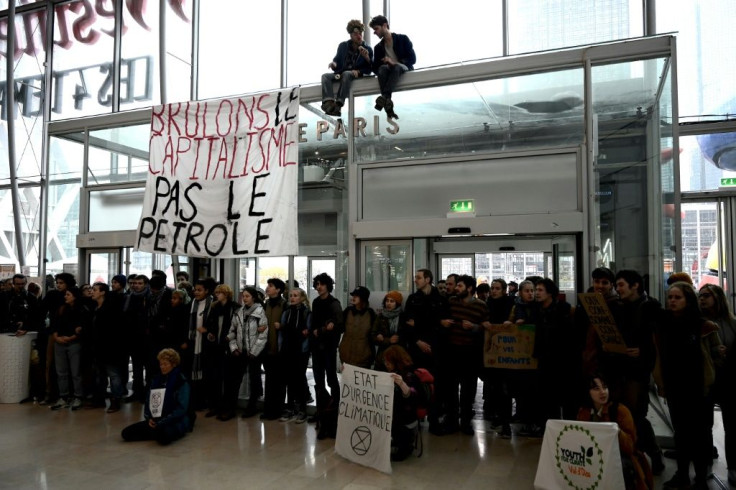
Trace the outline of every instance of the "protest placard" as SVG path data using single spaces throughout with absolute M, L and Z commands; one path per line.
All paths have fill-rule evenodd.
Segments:
M 589 319 L 590 324 L 594 327 L 601 341 L 602 347 L 604 351 L 608 352 L 625 354 L 627 351 L 627 346 L 620 332 L 617 327 L 612 314 L 603 296 L 599 293 L 579 293 L 578 297 Z
M 535 330 L 535 325 L 519 325 L 513 324 L 505 326 L 498 325 L 496 329 L 485 332 L 484 359 L 485 367 L 523 370 L 537 368 L 537 359 L 533 357 Z
M 154 107 L 152 111 L 148 173 L 142 212 L 136 239 L 136 250 L 187 256 L 229 258 L 265 255 L 296 255 L 298 251 L 297 222 L 297 182 L 299 87 L 274 92 L 213 101 L 176 103 Z
M 391 473 L 390 453 L 391 449 L 391 432 L 393 405 L 394 383 L 390 373 L 375 371 L 361 368 L 345 363 L 342 375 L 341 395 L 339 407 L 337 433 L 335 447 L 337 453 L 349 460 L 365 466 L 371 467 L 386 473 Z
M 588 422 L 578 422 L 562 420 L 549 420 L 546 425 L 534 486 L 537 490 L 556 490 L 565 488 L 582 489 L 625 489 L 618 437 L 619 427 L 614 423 Z

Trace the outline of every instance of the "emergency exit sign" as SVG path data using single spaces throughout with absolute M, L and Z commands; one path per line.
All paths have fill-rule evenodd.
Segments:
M 454 200 L 450 202 L 450 213 L 473 213 L 475 210 L 474 204 L 474 200 Z
M 736 178 L 721 178 L 720 181 L 720 187 L 736 187 Z

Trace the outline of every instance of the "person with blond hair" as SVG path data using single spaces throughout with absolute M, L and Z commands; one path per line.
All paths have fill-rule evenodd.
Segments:
M 206 326 L 207 331 L 204 343 L 204 379 L 207 392 L 206 396 L 209 410 L 205 413 L 205 417 L 217 416 L 219 420 L 225 419 L 224 384 L 226 369 L 226 360 L 229 342 L 227 338 L 232 322 L 232 318 L 241 306 L 233 300 L 234 293 L 231 287 L 224 284 L 215 286 L 214 293 L 215 301 L 211 304 L 210 311 L 207 317 Z
M 307 392 L 304 386 L 308 389 L 306 375 L 309 356 L 309 347 L 308 340 L 311 323 L 311 315 L 308 297 L 305 291 L 299 288 L 294 288 L 289 291 L 289 302 L 280 319 L 280 327 L 278 331 L 278 343 L 279 353 L 277 362 L 283 366 L 284 378 L 285 382 L 281 388 L 279 395 L 282 400 L 288 394 L 288 407 L 282 414 L 280 420 L 284 422 L 295 420 L 299 425 L 307 420 L 306 411 Z
M 144 420 L 133 424 L 125 428 L 121 433 L 122 438 L 127 442 L 149 440 L 155 440 L 161 444 L 165 445 L 179 439 L 192 430 L 195 415 L 190 408 L 190 389 L 188 381 L 181 372 L 179 365 L 181 360 L 179 355 L 174 349 L 166 348 L 159 352 L 157 356 L 159 363 L 160 373 L 153 380 L 145 401 L 144 412 Z

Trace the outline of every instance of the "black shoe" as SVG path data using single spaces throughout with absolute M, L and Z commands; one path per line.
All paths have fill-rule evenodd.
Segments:
M 230 420 L 235 417 L 235 413 L 234 411 L 230 411 L 221 414 L 216 417 L 218 421 L 226 421 Z
M 335 103 L 333 100 L 327 100 L 322 102 L 321 107 L 322 112 L 329 115 L 334 109 Z
M 511 439 L 512 437 L 512 432 L 510 424 L 503 424 L 501 429 L 498 433 L 502 439 Z
M 690 480 L 689 475 L 682 475 L 681 473 L 677 472 L 672 478 L 663 484 L 663 490 L 671 490 L 690 489 Z
M 240 418 L 247 418 L 255 416 L 258 412 L 256 408 L 252 407 L 248 407 L 243 413 Z
M 665 466 L 663 459 L 663 455 L 661 451 L 659 451 L 650 457 L 652 461 L 651 466 L 653 475 L 659 476 L 664 472 Z
M 393 119 L 397 119 L 399 118 L 397 114 L 393 111 L 394 106 L 393 101 L 390 99 L 386 99 L 384 108 L 388 118 Z
M 386 99 L 382 96 L 378 96 L 375 102 L 375 106 L 374 106 L 376 110 L 380 111 L 384 108 L 386 101 Z
M 205 415 L 206 418 L 209 418 L 214 417 L 218 415 L 218 411 L 211 409 Z
M 439 436 L 444 436 L 446 433 L 443 427 L 438 423 L 431 423 L 429 426 L 429 432 L 434 435 Z

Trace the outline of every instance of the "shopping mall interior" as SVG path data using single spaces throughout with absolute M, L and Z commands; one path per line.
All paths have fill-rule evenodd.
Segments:
M 80 283 L 109 282 L 115 274 L 149 274 L 152 269 L 167 271 L 171 287 L 177 270 L 196 278 L 211 276 L 237 290 L 249 284 L 265 290 L 268 277 L 289 278 L 307 286 L 321 272 L 336 278 L 334 295 L 346 305 L 355 285 L 368 286 L 374 309 L 388 291 L 413 292 L 414 270 L 428 267 L 439 278 L 451 273 L 518 281 L 530 276 L 551 277 L 571 304 L 590 286 L 590 272 L 598 267 L 639 270 L 651 297 L 664 298 L 667 278 L 676 271 L 688 272 L 696 284 L 720 284 L 735 307 L 728 277 L 736 276 L 736 87 L 736 39 L 728 35 L 736 17 L 736 5 L 728 0 L 468 0 L 411 2 L 407 0 L 286 0 L 266 2 L 171 0 L 156 2 L 112 0 L 0 0 L 0 104 L 0 210 L 0 279 L 20 272 L 44 286 L 48 275 L 71 272 Z M 201 417 L 194 432 L 170 447 L 121 443 L 120 429 L 141 417 L 141 405 L 134 402 L 115 415 L 89 410 L 50 413 L 46 407 L 27 403 L 0 405 L 1 488 L 149 488 L 236 484 L 257 488 L 532 488 L 543 441 L 518 435 L 502 440 L 478 414 L 473 421 L 476 435 L 424 436 L 424 455 L 394 465 L 391 476 L 356 465 L 334 454 L 334 442 L 316 439 L 314 425 L 239 419 L 225 423 Z M 232 258 L 177 255 L 139 250 L 136 242 L 149 170 L 152 109 L 160 105 L 267 93 L 300 87 L 297 188 L 298 246 L 294 254 Z M 409 35 L 417 55 L 415 69 L 402 76 L 393 98 L 399 118 L 391 119 L 373 107 L 380 86 L 374 76 L 355 80 L 341 119 L 322 112 L 320 82 L 351 19 L 363 20 L 367 45 L 379 43 L 367 23 L 377 14 L 386 14 L 393 32 Z M 728 488 L 721 417 L 716 411 L 714 437 L 720 457 L 714 460 L 710 488 Z M 662 444 L 672 444 L 666 402 L 653 392 L 651 415 Z M 673 475 L 676 463 L 669 459 L 658 485 Z

